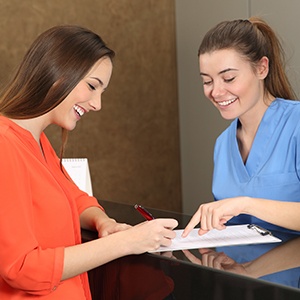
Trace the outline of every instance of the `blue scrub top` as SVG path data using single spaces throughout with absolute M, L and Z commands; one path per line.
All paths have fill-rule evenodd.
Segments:
M 275 200 L 300 202 L 300 102 L 276 98 L 268 108 L 264 115 L 257 132 L 249 155 L 246 164 L 244 164 L 239 150 L 236 136 L 238 123 L 238 119 L 234 120 L 231 124 L 218 138 L 215 145 L 214 156 L 214 169 L 212 190 L 215 200 L 240 196 L 246 196 L 258 198 L 263 198 Z M 235 224 L 241 224 L 254 223 L 259 225 L 268 229 L 286 230 L 277 226 L 267 223 L 252 216 L 246 215 L 240 215 L 231 219 L 230 223 Z

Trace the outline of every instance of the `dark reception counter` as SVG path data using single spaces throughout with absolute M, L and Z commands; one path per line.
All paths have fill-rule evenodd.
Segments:
M 127 256 L 99 267 L 89 272 L 89 278 L 92 292 L 93 300 L 140 300 L 152 300 L 169 299 L 184 300 L 203 299 L 207 300 L 238 299 L 279 300 L 300 299 L 299 283 L 300 279 L 300 236 L 287 235 L 279 232 L 272 233 L 282 239 L 282 243 L 270 244 L 219 247 L 211 249 L 195 249 L 187 251 L 178 251 Z M 99 201 L 109 215 L 119 221 L 133 225 L 145 220 L 137 212 L 132 205 L 122 204 L 106 201 Z M 184 228 L 191 216 L 149 208 L 155 217 L 171 217 L 177 219 L 179 223 L 178 229 Z M 84 242 L 98 237 L 94 232 L 83 230 L 82 237 Z

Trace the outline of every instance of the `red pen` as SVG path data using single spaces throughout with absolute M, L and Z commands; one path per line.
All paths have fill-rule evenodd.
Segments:
M 143 207 L 141 205 L 135 204 L 134 207 L 146 220 L 153 220 L 154 218 L 152 214 Z

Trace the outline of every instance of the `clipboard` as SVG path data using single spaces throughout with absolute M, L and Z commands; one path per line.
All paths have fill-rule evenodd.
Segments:
M 151 252 L 161 252 L 183 250 L 191 249 L 210 248 L 225 246 L 242 245 L 256 244 L 271 243 L 278 243 L 282 240 L 274 236 L 270 231 L 263 228 L 257 225 L 253 224 L 244 224 L 242 225 L 231 225 L 222 230 L 213 229 L 203 235 L 199 236 L 198 232 L 199 228 L 194 228 L 186 238 L 181 237 L 183 229 L 178 230 L 174 230 L 176 233 L 176 237 L 172 240 L 172 244 L 167 247 L 162 246 L 154 251 L 148 251 Z

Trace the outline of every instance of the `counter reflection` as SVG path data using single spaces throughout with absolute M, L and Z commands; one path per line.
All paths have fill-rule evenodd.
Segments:
M 219 247 L 211 249 L 199 249 L 176 251 L 172 252 L 163 254 L 171 258 L 183 260 L 199 265 L 229 272 L 249 277 L 260 279 L 279 284 L 296 288 L 299 288 L 300 274 L 300 236 L 283 236 L 279 237 L 284 241 L 279 244 L 267 244 L 253 245 L 233 246 Z

